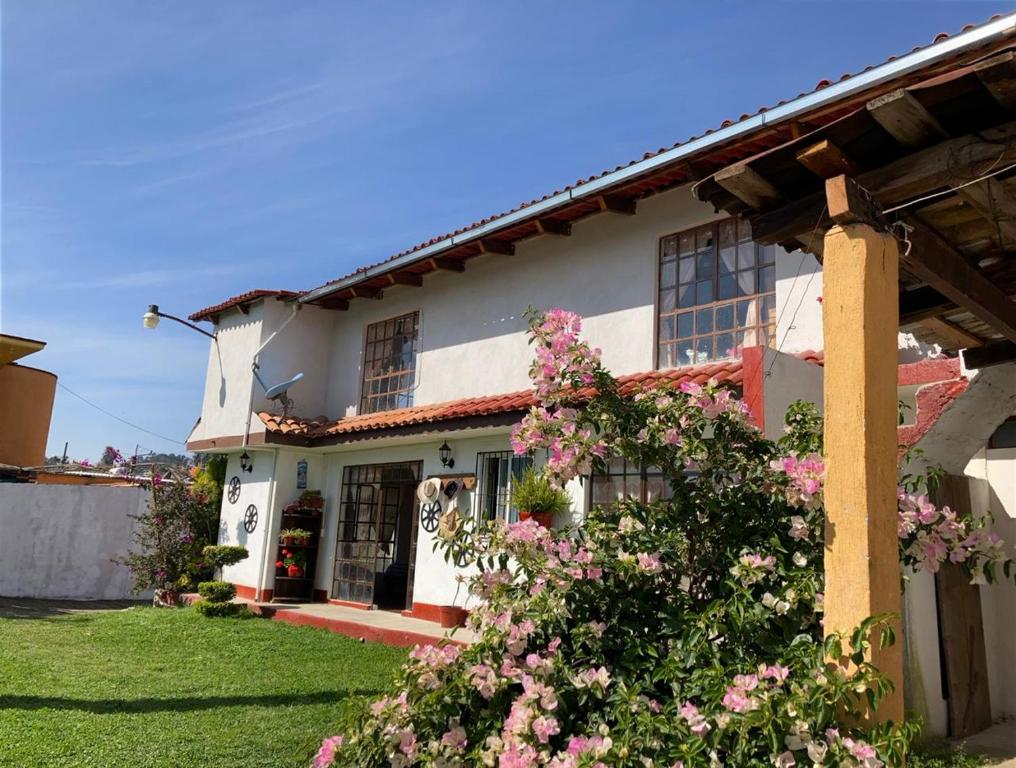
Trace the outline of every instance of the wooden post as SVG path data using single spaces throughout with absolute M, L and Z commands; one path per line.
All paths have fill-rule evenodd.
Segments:
M 825 360 L 824 387 L 826 474 L 825 631 L 848 635 L 864 618 L 884 612 L 901 615 L 900 572 L 896 525 L 897 449 L 897 344 L 899 252 L 896 241 L 867 224 L 857 221 L 835 225 L 824 238 L 823 303 Z M 895 689 L 868 718 L 878 722 L 903 720 L 903 643 L 898 618 L 894 623 L 898 639 L 894 646 L 879 650 L 876 632 L 870 660 L 895 683 Z M 828 184 L 830 214 L 845 201 L 834 201 Z M 839 221 L 849 221 L 851 216 L 840 216 Z

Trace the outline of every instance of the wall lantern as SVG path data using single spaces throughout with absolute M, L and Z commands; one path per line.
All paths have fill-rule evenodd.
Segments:
M 253 469 L 253 464 L 250 455 L 245 451 L 239 456 L 241 470 L 250 473 Z
M 452 457 L 452 450 L 446 442 L 444 442 L 439 449 L 440 458 L 442 466 L 448 468 L 454 468 L 454 460 Z

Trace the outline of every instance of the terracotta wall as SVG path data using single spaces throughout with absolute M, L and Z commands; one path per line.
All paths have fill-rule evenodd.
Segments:
M 57 381 L 57 377 L 50 372 L 11 363 L 0 368 L 0 459 L 0 463 L 22 467 L 38 466 L 44 463 L 48 435 Z

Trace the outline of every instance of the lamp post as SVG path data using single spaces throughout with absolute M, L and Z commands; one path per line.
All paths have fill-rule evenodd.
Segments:
M 217 339 L 216 335 L 208 332 L 189 322 L 181 318 L 160 311 L 158 305 L 153 304 L 148 306 L 148 310 L 143 316 L 143 327 L 149 329 L 155 329 L 158 325 L 161 318 L 169 319 L 181 324 L 216 341 Z

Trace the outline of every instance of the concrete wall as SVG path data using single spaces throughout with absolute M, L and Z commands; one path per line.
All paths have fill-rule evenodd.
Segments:
M 223 493 L 218 543 L 243 546 L 248 549 L 249 557 L 235 565 L 224 569 L 223 578 L 239 585 L 257 589 L 262 583 L 261 575 L 266 544 L 270 535 L 270 526 L 273 483 L 278 451 L 274 450 L 248 450 L 253 466 L 251 473 L 241 471 L 239 464 L 239 453 L 233 452 L 228 458 L 225 479 L 226 491 L 233 476 L 239 478 L 241 484 L 239 497 L 235 503 L 230 501 L 227 493 Z M 249 534 L 244 527 L 245 511 L 253 504 L 258 514 L 257 526 Z
M 0 595 L 14 597 L 84 599 L 119 599 L 131 597 L 131 579 L 127 568 L 112 563 L 111 558 L 124 555 L 131 549 L 135 522 L 132 518 L 144 512 L 149 494 L 147 490 L 135 487 L 118 487 L 18 484 L 0 484 Z
M 45 453 L 55 394 L 57 377 L 49 372 L 13 363 L 0 366 L 0 424 L 4 425 L 0 431 L 0 463 L 21 467 L 41 466 L 45 461 Z

